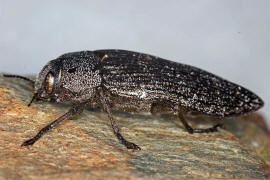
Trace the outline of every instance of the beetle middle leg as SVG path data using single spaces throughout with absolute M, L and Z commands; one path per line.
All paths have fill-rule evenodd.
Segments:
M 185 119 L 183 114 L 180 111 L 178 114 L 179 118 L 185 127 L 189 134 L 190 132 L 190 134 L 197 133 L 205 133 L 216 132 L 218 127 L 222 127 L 222 124 L 217 124 L 209 128 L 193 128 L 189 125 Z
M 132 149 L 141 150 L 141 148 L 137 145 L 133 143 L 128 141 L 122 136 L 118 127 L 113 117 L 112 116 L 111 109 L 108 104 L 105 98 L 104 93 L 102 88 L 99 89 L 100 96 L 100 100 L 103 106 L 103 109 L 106 111 L 111 122 L 111 123 L 114 133 L 121 143 L 126 146 L 127 149 Z

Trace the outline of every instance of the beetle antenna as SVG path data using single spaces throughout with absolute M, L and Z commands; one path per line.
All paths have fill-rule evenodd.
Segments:
M 28 108 L 36 98 L 37 97 L 37 93 L 35 93 L 32 98 L 28 105 L 27 104 Z
M 35 81 L 32 80 L 28 78 L 23 76 L 15 75 L 3 74 L 4 77 L 12 78 L 16 78 L 25 80 L 29 82 L 32 82 L 30 83 L 34 86 Z

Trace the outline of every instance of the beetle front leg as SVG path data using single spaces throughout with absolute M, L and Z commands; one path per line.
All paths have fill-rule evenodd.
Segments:
M 114 133 L 121 143 L 126 146 L 127 149 L 131 149 L 140 150 L 142 149 L 137 145 L 133 143 L 128 141 L 122 136 L 118 127 L 113 117 L 112 116 L 111 110 L 104 96 L 104 94 L 103 89 L 99 89 L 100 95 L 100 99 L 103 106 L 103 109 L 106 111 L 111 122 L 111 123 Z
M 54 121 L 40 130 L 34 137 L 24 142 L 21 146 L 27 146 L 32 145 L 43 135 L 62 121 L 82 110 L 84 108 L 84 104 L 80 104 L 75 106 L 74 106 L 66 113 L 65 114 L 58 118 Z

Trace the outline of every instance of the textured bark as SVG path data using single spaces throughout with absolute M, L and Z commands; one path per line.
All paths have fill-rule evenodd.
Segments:
M 43 127 L 69 110 L 69 105 L 44 102 L 34 102 L 31 107 L 27 107 L 27 103 L 31 100 L 32 92 L 31 86 L 26 81 L 3 78 L 0 74 L 0 179 L 154 179 L 223 178 L 227 179 L 236 178 L 254 178 L 267 179 L 267 171 L 269 175 L 270 155 L 270 136 L 262 117 L 256 113 L 241 117 L 221 119 L 225 126 L 216 133 L 204 134 L 188 134 L 176 117 L 165 115 L 134 114 L 119 112 L 113 112 L 114 117 L 121 129 L 122 134 L 129 140 L 139 145 L 143 150 L 135 151 L 128 150 L 121 144 L 113 134 L 107 114 L 99 110 L 93 110 L 89 108 L 79 115 L 63 122 L 46 134 L 31 147 L 19 147 L 23 142 L 32 137 Z M 191 116 L 193 126 L 206 127 L 219 120 L 212 117 Z

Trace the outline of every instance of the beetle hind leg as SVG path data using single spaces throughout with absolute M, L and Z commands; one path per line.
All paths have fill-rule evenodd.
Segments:
M 195 133 L 207 133 L 216 132 L 219 130 L 216 128 L 220 127 L 224 126 L 223 125 L 219 123 L 209 128 L 204 129 L 202 128 L 194 128 L 193 131 Z
M 197 133 L 206 133 L 217 132 L 218 128 L 217 130 L 218 127 L 222 127 L 222 124 L 217 124 L 209 128 L 192 128 L 187 122 L 184 117 L 182 113 L 178 113 L 179 118 L 185 127 L 189 134 L 190 132 L 190 134 Z

